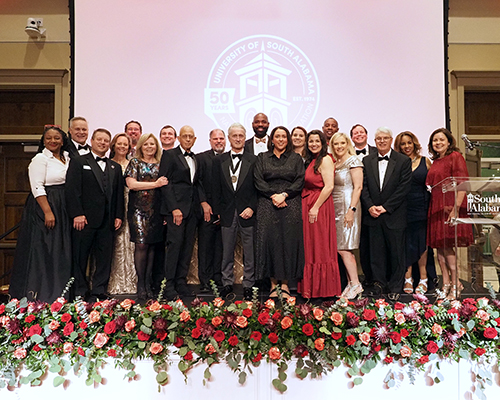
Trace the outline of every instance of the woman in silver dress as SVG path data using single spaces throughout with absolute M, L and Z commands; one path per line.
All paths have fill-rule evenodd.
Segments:
M 330 141 L 330 144 L 335 161 L 335 172 L 333 196 L 336 218 L 337 246 L 338 251 L 344 263 L 349 281 L 341 296 L 351 300 L 363 291 L 357 272 L 357 264 L 353 251 L 359 247 L 361 223 L 360 197 L 362 189 L 363 177 L 362 164 L 356 154 L 349 138 L 345 133 L 338 132 L 333 135 Z
M 128 222 L 125 218 L 120 229 L 116 232 L 110 278 L 108 286 L 108 293 L 113 294 L 132 294 L 136 293 L 137 277 L 134 264 L 134 254 L 135 244 L 130 241 L 130 235 Z M 131 142 L 129 137 L 124 133 L 119 133 L 113 137 L 110 147 L 110 158 L 114 161 L 121 165 L 122 173 L 124 173 L 129 163 L 127 156 L 131 149 Z M 125 186 L 124 194 L 126 211 L 128 206 L 129 189 Z

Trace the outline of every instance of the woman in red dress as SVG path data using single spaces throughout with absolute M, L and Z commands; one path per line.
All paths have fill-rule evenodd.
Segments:
M 439 128 L 432 133 L 429 140 L 428 148 L 432 156 L 433 163 L 427 174 L 426 185 L 432 189 L 428 214 L 427 239 L 429 246 L 437 249 L 438 260 L 442 273 L 443 284 L 441 297 L 449 300 L 453 300 L 460 296 L 463 286 L 457 279 L 456 256 L 454 248 L 455 238 L 455 226 L 444 223 L 458 216 L 466 216 L 465 192 L 458 192 L 456 198 L 452 191 L 443 194 L 440 182 L 449 177 L 468 177 L 467 167 L 464 159 L 456 145 L 456 142 L 450 131 L 444 128 Z M 472 230 L 469 225 L 459 224 L 457 228 L 458 247 L 468 247 L 473 239 Z M 455 208 L 459 215 L 455 215 Z
M 303 278 L 298 285 L 298 290 L 304 298 L 340 296 L 341 292 L 341 286 L 339 270 L 337 259 L 337 250 L 335 216 L 332 194 L 334 183 L 334 163 L 327 151 L 327 143 L 325 135 L 320 130 L 312 130 L 307 136 L 305 184 L 302 193 L 302 213 L 304 237 L 305 264 Z

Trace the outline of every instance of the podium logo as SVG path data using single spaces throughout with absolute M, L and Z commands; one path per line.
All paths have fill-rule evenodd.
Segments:
M 205 114 L 213 120 L 219 128 L 226 129 L 235 121 L 249 127 L 255 114 L 262 112 L 268 116 L 271 127 L 282 125 L 289 127 L 300 125 L 307 129 L 315 117 L 319 106 L 320 90 L 316 71 L 306 54 L 294 44 L 280 37 L 268 35 L 254 35 L 238 40 L 226 48 L 215 61 L 209 74 L 204 94 L 204 104 Z
M 470 214 L 476 214 L 478 213 L 484 215 L 498 214 L 500 211 L 500 198 L 496 193 L 491 196 L 484 196 L 477 194 L 470 193 L 466 196 L 467 198 L 467 212 Z

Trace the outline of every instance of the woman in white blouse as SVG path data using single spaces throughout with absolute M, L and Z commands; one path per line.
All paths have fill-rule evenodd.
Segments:
M 46 125 L 39 146 L 38 152 L 32 160 L 28 168 L 31 191 L 24 207 L 11 277 L 9 292 L 13 298 L 19 298 L 26 297 L 30 300 L 39 300 L 52 303 L 62 292 L 71 275 L 71 226 L 66 211 L 64 191 L 66 173 L 69 163 L 68 152 L 64 150 L 68 141 L 67 136 L 58 126 Z

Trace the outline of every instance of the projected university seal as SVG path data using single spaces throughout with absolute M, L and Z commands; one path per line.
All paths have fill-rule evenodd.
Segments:
M 267 115 L 272 126 L 282 125 L 291 127 L 298 125 L 308 128 L 317 113 L 320 97 L 319 81 L 313 65 L 304 52 L 291 42 L 280 37 L 268 35 L 254 35 L 238 40 L 226 48 L 215 61 L 209 74 L 204 94 L 204 111 L 220 128 L 225 129 L 234 122 L 239 122 L 246 126 L 250 126 L 255 114 L 262 111 Z

